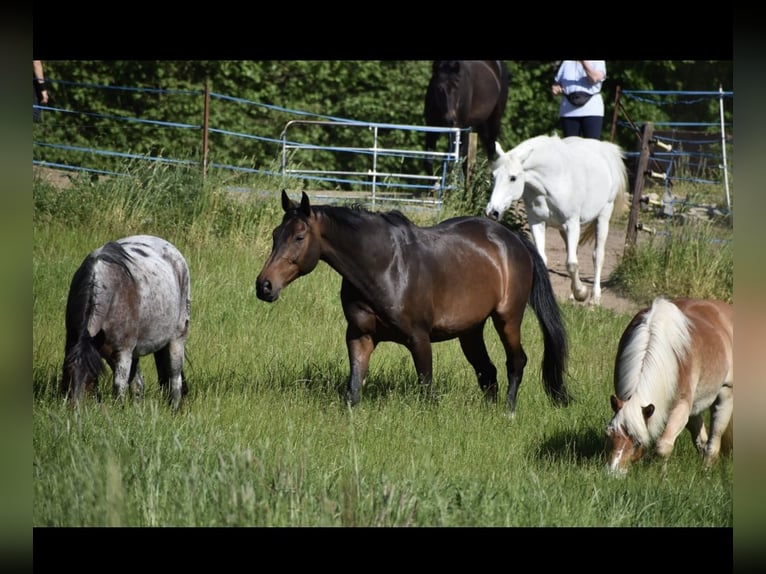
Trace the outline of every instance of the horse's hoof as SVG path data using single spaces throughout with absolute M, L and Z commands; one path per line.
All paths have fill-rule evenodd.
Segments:
M 584 288 L 582 289 L 574 292 L 573 294 L 575 299 L 579 302 L 583 302 L 587 300 L 589 293 L 588 288 Z

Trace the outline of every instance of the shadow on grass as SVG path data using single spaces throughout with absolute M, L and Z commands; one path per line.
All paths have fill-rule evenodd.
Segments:
M 604 434 L 596 429 L 589 429 L 578 432 L 564 431 L 555 433 L 541 444 L 538 453 L 538 458 L 557 461 L 589 462 L 600 459 L 605 459 L 606 453 L 606 444 Z

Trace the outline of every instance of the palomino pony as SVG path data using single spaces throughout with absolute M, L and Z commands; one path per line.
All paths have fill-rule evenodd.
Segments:
M 85 391 L 97 391 L 97 382 L 104 369 L 102 356 L 113 370 L 113 396 L 122 399 L 129 385 L 135 398 L 142 397 L 144 384 L 138 358 L 153 352 L 161 388 L 167 393 L 172 406 L 179 408 L 183 395 L 188 392 L 183 370 L 186 343 L 190 318 L 190 274 L 184 257 L 170 242 L 155 236 L 137 235 L 107 243 L 89 254 L 75 273 L 70 288 L 66 309 L 66 342 L 61 391 L 76 405 Z
M 713 464 L 722 450 L 727 451 L 731 445 L 733 416 L 733 307 L 719 300 L 683 298 L 671 300 L 656 298 L 650 307 L 640 311 L 629 324 L 619 342 L 614 373 L 615 394 L 609 397 L 614 414 L 606 429 L 610 447 L 608 467 L 615 474 L 626 474 L 630 463 L 639 460 L 655 442 L 657 454 L 666 462 L 672 451 L 677 438 L 686 426 L 707 467 Z M 703 412 L 710 408 L 710 434 L 708 438 L 703 419 Z
M 378 214 L 359 207 L 313 206 L 304 192 L 298 205 L 282 191 L 283 220 L 273 231 L 273 248 L 256 281 L 257 298 L 269 302 L 277 300 L 283 288 L 314 269 L 321 259 L 342 276 L 340 297 L 347 323 L 346 338 L 350 367 L 346 398 L 351 405 L 358 404 L 373 349 L 382 341 L 392 341 L 405 346 L 410 351 L 422 388 L 431 390 L 432 373 L 432 343 L 458 338 L 464 355 L 475 370 L 480 388 L 489 402 L 497 402 L 497 369 L 490 360 L 483 336 L 484 323 L 490 317 L 505 349 L 508 383 L 507 404 L 512 415 L 515 411 L 517 394 L 527 359 L 521 344 L 521 325 L 527 303 L 535 310 L 544 338 L 542 373 L 545 390 L 555 404 L 567 404 L 569 397 L 562 378 L 567 354 L 566 333 L 546 269 L 533 244 L 501 224 L 482 217 L 456 217 L 429 228 L 418 227 L 397 210 Z
M 628 178 L 622 150 L 615 144 L 598 140 L 570 137 L 562 139 L 557 136 L 542 135 L 528 139 L 506 153 L 496 144 L 498 156 L 493 171 L 494 187 L 485 212 L 489 217 L 500 220 L 515 200 L 523 199 L 530 228 L 536 245 L 547 266 L 545 251 L 546 224 L 557 228 L 566 245 L 567 255 L 566 266 L 571 282 L 570 300 L 585 301 L 588 297 L 588 289 L 580 280 L 577 246 L 595 237 L 595 247 L 592 255 L 595 269 L 590 304 L 600 305 L 601 289 L 601 278 L 610 219 L 626 210 Z
M 493 160 L 495 156 L 495 143 L 499 138 L 502 120 L 508 97 L 509 74 L 506 64 L 502 61 L 434 61 L 432 65 L 432 75 L 426 91 L 424 113 L 426 126 L 443 127 L 472 128 L 476 132 L 488 159 Z M 440 133 L 436 132 L 426 132 L 426 151 L 433 151 Z M 461 158 L 466 156 L 468 138 L 461 142 Z M 426 169 L 431 173 L 433 164 L 431 160 L 426 158 Z

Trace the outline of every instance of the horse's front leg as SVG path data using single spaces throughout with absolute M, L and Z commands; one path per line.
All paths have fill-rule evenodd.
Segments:
M 569 274 L 571 283 L 571 293 L 570 297 L 580 302 L 585 301 L 588 296 L 588 288 L 581 282 L 577 252 L 581 229 L 579 219 L 574 219 L 567 222 L 563 229 L 560 230 L 560 234 L 566 245 L 566 249 L 567 253 L 566 262 L 567 273 Z
M 375 342 L 371 335 L 367 334 L 361 333 L 356 329 L 349 326 L 346 333 L 346 341 L 350 367 L 350 374 L 347 385 L 346 401 L 352 406 L 359 403 L 361 396 L 361 392 L 369 365 L 371 355 L 375 347 Z
M 665 428 L 661 435 L 657 440 L 656 449 L 657 453 L 663 460 L 665 464 L 672 453 L 676 439 L 687 425 L 689 420 L 691 409 L 689 402 L 684 399 L 671 408 Z
M 424 332 L 413 333 L 408 342 L 407 345 L 413 359 L 421 388 L 429 397 L 433 397 L 432 384 L 432 347 L 429 334 Z

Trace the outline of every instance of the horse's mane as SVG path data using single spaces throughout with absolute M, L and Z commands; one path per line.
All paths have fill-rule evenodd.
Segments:
M 516 146 L 511 150 L 511 154 L 516 157 L 523 157 L 533 150 L 545 145 L 549 145 L 561 142 L 561 138 L 555 133 L 550 135 L 538 135 L 523 141 Z
M 338 225 L 349 227 L 357 231 L 363 222 L 375 222 L 381 220 L 394 227 L 410 227 L 414 226 L 413 222 L 399 210 L 392 210 L 384 212 L 378 212 L 370 210 L 360 204 L 354 204 L 350 206 L 332 206 L 328 205 L 320 206 L 312 206 L 315 211 L 325 214 Z
M 132 281 L 133 277 L 128 264 L 134 261 L 130 254 L 126 251 L 122 245 L 112 240 L 103 246 L 96 256 L 96 259 L 108 263 L 116 265 L 124 271 Z
M 625 425 L 631 435 L 644 444 L 650 444 L 662 431 L 667 421 L 669 411 L 678 383 L 679 361 L 687 353 L 690 343 L 689 323 L 685 316 L 675 304 L 663 298 L 657 298 L 650 307 L 639 314 L 621 339 L 615 369 L 615 391 L 618 397 L 626 403 L 616 415 L 617 422 Z M 654 414 L 649 418 L 647 428 L 641 408 L 650 404 L 655 406 Z

